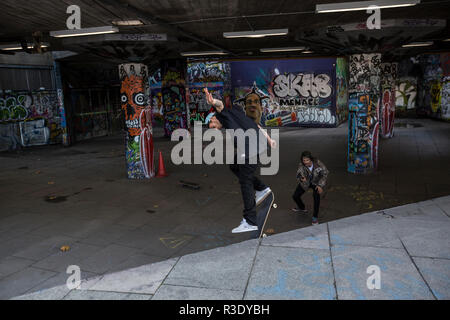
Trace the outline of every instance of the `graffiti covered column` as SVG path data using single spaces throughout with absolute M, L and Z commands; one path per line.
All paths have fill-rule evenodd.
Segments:
M 186 99 L 185 74 L 186 66 L 184 60 L 167 60 L 162 63 L 162 90 L 161 88 L 163 106 L 165 135 L 170 137 L 173 131 L 180 128 L 189 129 L 189 117 Z
M 63 88 L 61 76 L 60 62 L 55 61 L 54 66 L 56 82 L 57 95 L 58 99 L 58 111 L 60 119 L 60 125 L 62 133 L 62 142 L 64 146 L 71 146 L 70 136 L 68 133 L 66 114 L 65 110 L 64 101 Z
M 120 92 L 121 96 L 121 104 L 127 130 L 126 141 L 126 150 L 127 174 L 129 179 L 140 179 L 154 177 L 153 142 L 153 137 L 151 111 L 149 100 L 148 71 L 146 66 L 142 64 L 123 64 L 119 66 L 119 72 L 122 83 Z
M 354 173 L 362 173 L 364 174 L 373 172 L 377 169 L 378 155 L 379 115 L 380 91 L 381 54 L 360 54 L 350 56 L 349 106 L 349 114 L 348 153 L 348 171 Z
M 398 63 L 381 63 L 381 109 L 380 120 L 381 124 L 380 129 L 380 133 L 381 137 L 386 138 L 392 138 L 394 133 L 394 126 L 395 106 L 396 102 L 395 95 L 395 83 L 397 78 L 398 70 Z

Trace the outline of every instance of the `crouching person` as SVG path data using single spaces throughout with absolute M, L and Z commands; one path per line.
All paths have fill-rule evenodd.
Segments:
M 320 203 L 320 195 L 322 194 L 326 184 L 329 171 L 321 161 L 317 159 L 315 159 L 309 151 L 304 151 L 301 156 L 301 161 L 299 164 L 297 172 L 297 179 L 298 185 L 292 197 L 297 206 L 292 209 L 293 211 L 301 213 L 307 213 L 306 207 L 301 198 L 301 197 L 309 188 L 313 189 L 314 209 L 312 220 L 312 225 L 318 225 L 318 218 Z

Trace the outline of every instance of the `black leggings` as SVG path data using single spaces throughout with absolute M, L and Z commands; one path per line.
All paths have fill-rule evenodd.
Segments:
M 293 195 L 293 199 L 296 203 L 298 208 L 304 211 L 305 207 L 305 206 L 302 200 L 301 201 L 301 197 L 305 191 L 302 187 L 299 183 Z M 314 212 L 313 217 L 318 218 L 319 209 L 320 203 L 320 194 L 314 189 L 317 187 L 310 184 L 309 188 L 312 188 L 313 190 L 314 208 Z
M 268 187 L 259 179 L 255 176 L 255 172 L 259 165 L 243 164 L 233 164 L 229 166 L 231 170 L 236 176 L 239 180 L 244 206 L 243 215 L 247 222 L 252 225 L 257 225 L 256 214 L 255 190 L 261 191 Z

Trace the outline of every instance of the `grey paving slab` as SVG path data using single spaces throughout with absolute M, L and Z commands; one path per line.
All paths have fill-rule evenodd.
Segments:
M 83 265 L 81 261 L 90 257 L 94 255 L 103 249 L 102 247 L 90 245 L 78 242 L 70 245 L 70 250 L 63 252 L 59 250 L 55 253 L 35 263 L 33 266 L 43 269 L 60 272 L 65 272 L 68 266 L 73 265 L 78 265 L 82 270 L 84 269 Z
M 20 237 L 11 239 L 6 241 L 1 244 L 0 249 L 0 259 L 2 259 L 12 255 L 17 252 L 22 250 L 38 242 L 45 240 L 48 237 L 26 234 Z
M 437 220 L 423 220 L 413 219 L 401 217 L 395 218 L 390 220 L 392 228 L 399 238 L 402 239 L 413 236 L 419 236 L 430 232 L 441 229 L 450 229 L 450 220 L 444 220 L 441 221 Z
M 385 247 L 390 247 L 401 248 L 402 246 L 397 235 L 391 225 L 389 217 L 376 213 L 370 213 L 334 221 L 328 223 L 330 236 L 331 245 L 355 245 L 362 246 Z M 379 231 L 383 229 L 383 233 Z
M 255 240 L 251 240 L 225 247 L 218 248 L 188 255 L 182 257 L 168 276 L 164 282 L 164 284 L 220 289 L 241 290 L 245 288 L 256 252 L 258 242 Z
M 446 197 L 443 197 L 435 199 L 431 200 L 442 209 L 449 218 L 450 216 L 450 196 Z
M 53 254 L 60 252 L 60 248 L 65 245 L 70 246 L 77 241 L 77 239 L 65 236 L 54 236 L 35 243 L 19 251 L 14 253 L 14 256 L 36 260 L 40 260 L 45 258 Z
M 80 263 L 86 271 L 92 272 L 98 274 L 102 274 L 127 260 L 131 256 L 137 253 L 138 250 L 133 248 L 113 244 L 106 247 L 102 250 L 98 252 L 94 255 L 88 258 L 81 260 Z
M 202 288 L 181 286 L 166 285 L 162 285 L 157 291 L 151 300 L 241 300 L 243 296 L 244 292 L 242 291 L 219 289 Z
M 72 290 L 68 295 L 64 297 L 64 300 L 150 300 L 152 296 L 148 295 L 141 295 L 131 294 L 112 292 L 93 291 L 79 290 Z
M 407 218 L 421 220 L 430 220 L 445 221 L 449 219 L 449 218 L 441 208 L 437 204 L 433 203 L 421 203 L 420 205 L 416 203 L 382 210 L 387 214 L 394 216 L 396 218 Z
M 330 251 L 326 249 L 316 249 L 294 248 L 270 247 L 260 246 L 244 298 L 252 300 L 274 299 L 278 300 L 299 299 L 336 299 L 333 275 L 330 256 Z
M 0 231 L 5 231 L 20 227 L 29 226 L 29 229 L 36 228 L 43 226 L 49 223 L 51 220 L 43 216 L 30 213 L 23 212 L 12 215 L 10 215 L 1 219 L 0 220 Z M 25 211 L 22 206 L 22 211 Z M 17 208 L 17 203 L 16 206 Z
M 57 273 L 54 272 L 38 269 L 31 267 L 29 267 L 23 270 L 6 277 L 0 280 L 0 299 L 7 299 L 23 294 L 28 291 L 28 290 L 45 281 Z
M 136 254 L 131 256 L 128 259 L 122 263 L 118 264 L 110 269 L 109 273 L 126 270 L 154 263 L 162 261 L 167 260 L 167 259 L 161 257 L 151 256 L 145 254 L 139 253 Z
M 163 281 L 172 269 L 178 259 L 172 259 L 127 270 L 104 275 L 101 280 L 94 284 L 89 290 L 108 291 L 131 293 L 154 294 Z
M 11 256 L 5 258 L 0 261 L 0 278 L 3 278 L 9 275 L 22 270 L 31 265 L 35 263 L 35 261 L 33 260 L 21 258 Z
M 348 300 L 364 300 L 368 299 L 373 300 L 410 300 L 435 299 L 411 261 L 411 259 L 403 249 L 348 246 L 333 246 L 332 251 L 337 290 L 339 299 Z M 380 273 L 380 289 L 369 289 L 368 286 L 369 277 L 373 276 L 373 271 L 367 269 L 371 266 L 378 266 Z
M 423 232 L 414 235 L 408 236 L 403 237 L 402 240 L 408 252 L 412 256 L 441 258 L 450 259 L 450 224 L 449 226 Z
M 80 242 L 93 245 L 100 246 L 107 246 L 112 244 L 118 239 L 122 237 L 127 233 L 135 229 L 134 227 L 130 227 L 119 225 L 111 224 L 99 228 L 94 232 L 90 234 L 86 237 L 80 240 Z
M 449 203 L 450 201 L 450 196 L 445 196 L 443 197 L 439 197 L 431 199 L 432 202 L 439 204 L 445 203 Z
M 13 297 L 9 300 L 61 300 L 71 291 L 66 287 L 68 286 L 57 286 L 52 288 L 36 291 L 32 293 L 22 295 L 15 297 Z
M 319 224 L 319 225 L 308 227 L 287 232 L 270 236 L 263 238 L 262 245 L 267 246 L 274 246 L 287 247 L 300 248 L 323 249 L 329 249 L 328 229 L 326 224 Z
M 425 258 L 413 257 L 413 259 L 420 272 L 431 289 L 434 295 L 437 299 L 444 300 L 450 300 L 450 260 L 445 259 Z

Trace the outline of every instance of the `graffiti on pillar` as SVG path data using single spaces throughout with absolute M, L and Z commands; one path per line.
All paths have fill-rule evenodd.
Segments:
M 395 92 L 393 87 L 389 86 L 383 86 L 382 90 L 381 113 L 380 121 L 381 123 L 381 133 L 380 131 L 381 136 L 385 138 L 389 138 L 393 136 L 394 125 L 395 107 Z
M 442 117 L 443 119 L 450 120 L 450 76 L 447 76 L 443 78 L 441 95 Z
M 173 131 L 179 128 L 188 128 L 187 118 L 186 95 L 184 86 L 171 86 L 167 87 L 162 87 L 162 94 L 164 113 L 165 125 L 164 129 L 167 136 L 171 136 Z
M 119 73 L 122 81 L 120 93 L 121 97 L 121 104 L 127 130 L 127 146 L 126 153 L 128 178 L 133 179 L 140 179 L 154 177 L 153 142 L 153 135 L 151 121 L 151 110 L 149 100 L 148 72 L 146 66 L 141 64 L 125 64 L 119 66 Z
M 379 122 L 376 116 L 377 105 L 379 100 L 379 95 L 371 93 L 352 93 L 349 97 L 349 119 L 348 166 L 349 172 L 360 173 L 365 173 L 370 169 L 376 169 L 378 156 L 378 136 Z
M 152 122 L 153 126 L 157 126 L 157 125 L 162 127 L 164 123 L 163 112 L 163 105 L 162 98 L 161 87 L 152 87 L 150 96 L 151 98 L 152 118 Z
M 393 135 L 394 126 L 395 106 L 395 82 L 397 78 L 398 74 L 398 63 L 381 63 L 381 99 L 380 122 L 380 135 L 384 138 L 391 138 Z
M 381 56 L 380 54 L 360 54 L 356 55 L 351 55 L 349 58 L 349 67 L 350 71 L 349 88 L 349 92 L 362 92 L 379 91 L 380 78 Z
M 404 110 L 409 109 L 414 109 L 416 105 L 417 87 L 417 82 L 414 78 L 408 79 L 403 78 L 399 80 L 395 90 L 396 100 L 395 104 L 397 108 Z
M 348 171 L 354 173 L 369 173 L 377 170 L 378 161 L 379 115 L 381 71 L 381 54 L 358 54 L 350 56 L 349 110 L 348 159 Z
M 343 58 L 336 58 L 336 96 L 337 100 L 336 105 L 336 110 L 337 122 L 341 123 L 347 120 L 348 114 L 348 83 L 349 79 L 348 68 L 348 63 L 347 59 Z
M 436 114 L 440 113 L 441 101 L 441 89 L 442 85 L 440 81 L 439 80 L 435 80 L 430 83 L 430 93 L 429 91 L 430 97 L 430 102 L 431 112 L 435 114 Z
M 167 60 L 162 63 L 162 85 L 161 89 L 164 120 L 164 130 L 166 136 L 170 137 L 174 130 L 181 128 L 187 129 L 190 127 L 189 122 L 189 112 L 186 100 L 186 83 L 185 78 L 186 66 L 184 60 Z

